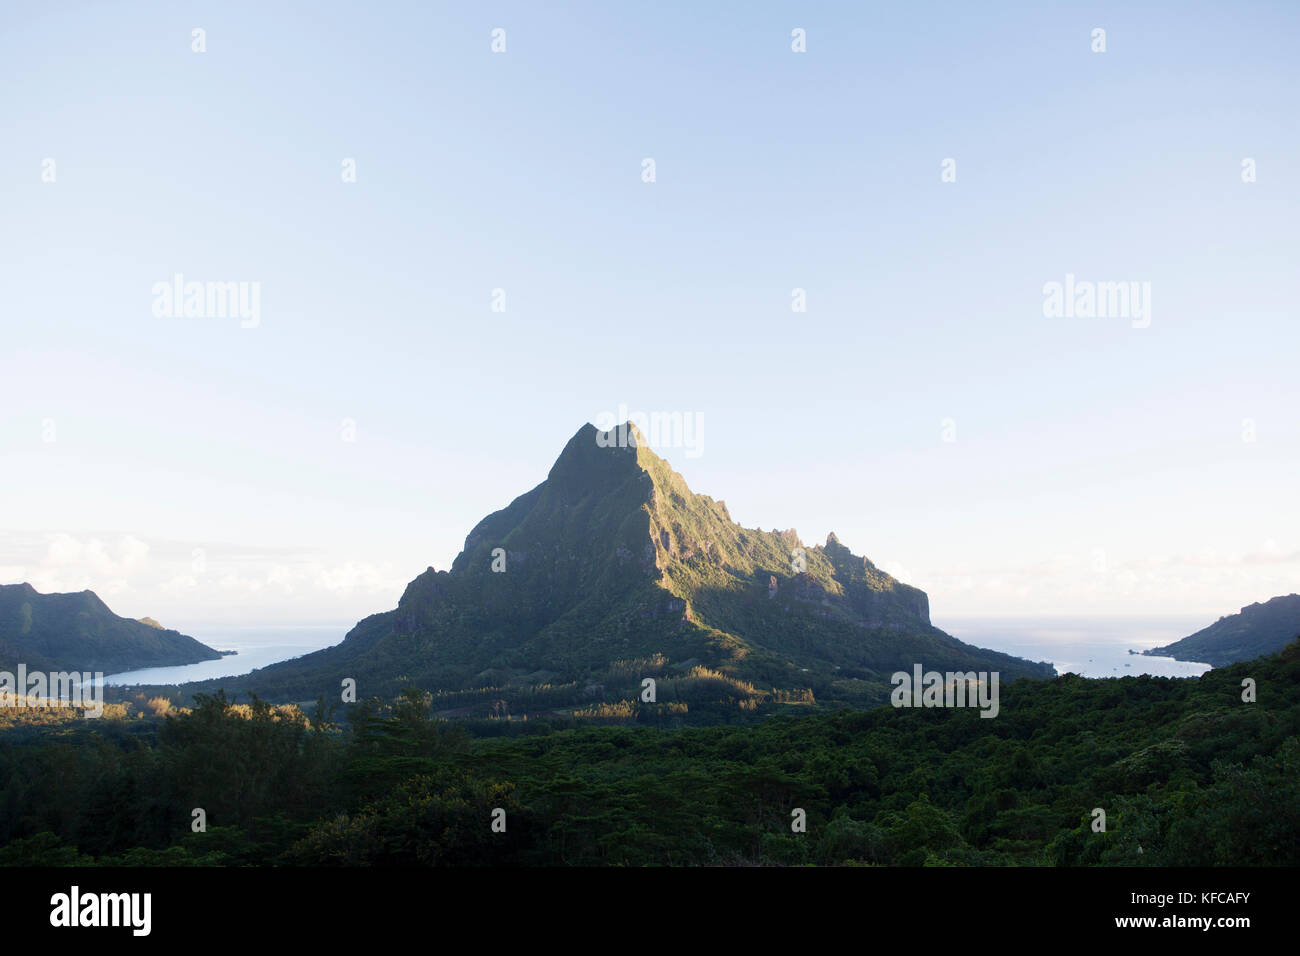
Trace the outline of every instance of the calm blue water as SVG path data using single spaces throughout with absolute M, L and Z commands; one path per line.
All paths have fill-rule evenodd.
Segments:
M 1071 672 L 1087 677 L 1114 677 L 1142 674 L 1161 676 L 1195 677 L 1210 669 L 1208 664 L 1176 661 L 1170 658 L 1129 655 L 1129 649 L 1138 651 L 1167 644 L 1187 636 L 1213 623 L 1213 618 L 1195 616 L 1172 618 L 1044 618 L 972 619 L 954 618 L 935 620 L 935 625 L 965 642 L 1037 661 L 1049 661 L 1062 673 Z
M 1202 617 L 1179 618 L 1098 619 L 1076 618 L 950 618 L 934 620 L 936 625 L 964 642 L 1034 660 L 1051 662 L 1061 673 L 1072 672 L 1088 677 L 1113 677 L 1141 674 L 1187 677 L 1200 676 L 1210 665 L 1127 654 L 1129 648 L 1138 651 L 1180 639 L 1213 622 Z M 217 650 L 238 650 L 238 655 L 191 665 L 145 669 L 105 676 L 106 685 L 171 684 L 236 675 L 340 643 L 352 623 L 333 626 L 267 626 L 216 627 L 196 629 L 190 635 Z
M 216 650 L 237 650 L 237 655 L 190 665 L 150 668 L 104 676 L 106 685 L 171 684 L 245 674 L 255 669 L 303 655 L 339 643 L 353 624 L 331 626 L 258 625 L 203 628 L 186 631 L 190 636 Z

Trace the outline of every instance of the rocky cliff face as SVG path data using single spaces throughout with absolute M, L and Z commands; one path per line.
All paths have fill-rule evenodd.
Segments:
M 646 659 L 706 666 L 743 680 L 803 687 L 811 674 L 853 673 L 878 682 L 915 664 L 1001 671 L 1005 678 L 1051 675 L 1051 668 L 970 647 L 931 627 L 925 592 L 897 581 L 830 535 L 824 545 L 806 547 L 795 532 L 746 529 L 733 522 L 724 503 L 691 491 L 681 476 L 647 446 L 633 425 L 603 433 L 586 424 L 569 440 L 544 482 L 475 525 L 449 571 L 429 569 L 410 583 L 395 610 L 365 619 L 337 647 L 257 672 L 257 691 L 264 694 L 332 692 L 342 676 L 365 676 L 375 692 L 392 692 L 400 678 L 438 689 L 466 689 L 486 682 L 517 684 L 540 672 L 584 686 L 600 683 L 620 661 Z

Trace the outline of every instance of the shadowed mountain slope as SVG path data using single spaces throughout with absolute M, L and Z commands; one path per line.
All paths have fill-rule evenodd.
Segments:
M 604 433 L 587 424 L 567 443 L 544 482 L 475 525 L 449 571 L 428 570 L 410 582 L 396 609 L 367 617 L 339 645 L 238 678 L 185 686 L 188 691 L 250 690 L 274 699 L 337 699 L 342 679 L 355 679 L 361 696 L 394 694 L 410 683 L 438 692 L 442 707 L 478 715 L 489 707 L 541 711 L 583 704 L 634 703 L 645 676 L 661 682 L 659 700 L 726 702 L 831 699 L 861 704 L 885 699 L 890 673 L 921 663 L 929 670 L 999 671 L 1003 679 L 1053 676 L 1053 668 L 964 644 L 931 625 L 926 593 L 896 580 L 830 536 L 823 546 L 805 547 L 795 532 L 746 529 L 733 522 L 724 503 L 693 492 L 629 423 Z
M 72 670 L 111 673 L 153 667 L 190 664 L 219 658 L 221 654 L 194 639 L 173 630 L 161 628 L 156 622 L 132 620 L 115 615 L 93 591 L 41 594 L 28 583 L 0 586 L 0 669 L 12 671 L 21 661 L 31 670 L 53 671 Z
M 1144 651 L 1147 656 L 1167 656 L 1180 660 L 1206 663 L 1218 667 L 1277 653 L 1300 634 L 1300 594 L 1275 597 L 1264 603 L 1256 603 L 1242 608 L 1238 614 L 1228 615 L 1198 632 L 1169 645 Z

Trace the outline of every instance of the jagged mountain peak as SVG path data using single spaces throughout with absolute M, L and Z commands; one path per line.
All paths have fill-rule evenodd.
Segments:
M 613 490 L 630 478 L 646 473 L 651 460 L 659 460 L 649 448 L 639 430 L 630 422 L 607 431 L 601 431 L 591 424 L 583 425 L 567 443 L 550 470 L 547 478 L 567 500 L 579 499 L 585 495 Z
M 416 597 L 443 600 L 465 581 L 482 580 L 493 594 L 508 593 L 513 608 L 536 614 L 538 607 L 585 601 L 597 589 L 608 598 L 651 582 L 692 607 L 724 593 L 744 592 L 756 582 L 765 587 L 799 578 L 798 593 L 843 601 L 845 613 L 871 625 L 930 624 L 926 594 L 891 577 L 829 535 L 825 546 L 804 547 L 796 529 L 764 531 L 735 524 L 724 503 L 694 492 L 666 460 L 654 453 L 635 424 L 629 421 L 604 432 L 587 423 L 567 442 L 544 482 L 475 525 L 448 575 L 427 571 L 413 582 L 402 599 L 403 607 Z
M 448 572 L 429 568 L 409 584 L 397 608 L 361 620 L 341 645 L 251 674 L 244 684 L 264 695 L 313 695 L 343 676 L 361 675 L 386 692 L 397 692 L 404 680 L 455 693 L 529 682 L 538 673 L 576 683 L 631 679 L 619 668 L 631 661 L 664 661 L 655 667 L 707 667 L 735 679 L 796 688 L 813 671 L 832 682 L 858 673 L 868 685 L 840 688 L 848 700 L 884 694 L 886 674 L 919 663 L 1002 670 L 1007 679 L 1028 674 L 1051 676 L 1051 668 L 964 645 L 931 625 L 926 593 L 896 580 L 828 534 L 825 546 L 803 547 L 795 529 L 764 531 L 740 526 L 721 501 L 696 492 L 650 447 L 634 422 L 603 431 L 586 423 L 568 441 L 542 482 L 476 524 Z

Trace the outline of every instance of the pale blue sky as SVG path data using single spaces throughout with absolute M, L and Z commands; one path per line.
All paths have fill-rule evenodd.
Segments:
M 430 564 L 446 568 L 475 522 L 537 483 L 578 426 L 616 408 L 689 413 L 704 423 L 700 456 L 662 450 L 695 490 L 723 499 L 746 526 L 795 527 L 810 544 L 828 533 L 929 592 L 936 622 L 948 615 L 1223 613 L 1300 587 L 1300 376 L 1296 376 L 1300 187 L 1298 4 L 902 4 L 615 4 L 49 3 L 0 12 L 0 274 L 5 348 L 0 353 L 1 581 L 31 580 L 42 590 L 93 587 L 119 612 L 193 629 L 205 622 L 347 621 L 394 605 L 405 582 Z M 1150 282 L 1151 327 L 1120 318 L 1045 319 L 1042 288 L 1070 273 L 1081 280 Z M 179 272 L 191 280 L 260 282 L 261 320 L 156 318 L 151 288 Z M 807 313 L 791 312 L 793 288 L 807 289 Z M 793 28 L 807 30 L 807 53 L 790 51 Z M 1106 53 L 1090 51 L 1092 28 L 1106 29 Z M 940 182 L 943 159 L 956 159 L 957 182 Z M 341 162 L 356 159 L 357 183 L 341 182 Z M 489 49 L 495 27 L 506 29 L 506 53 Z M 506 312 L 490 311 L 492 289 L 506 290 Z M 206 30 L 206 53 L 191 52 L 194 27 Z M 1258 182 L 1241 182 L 1245 157 L 1255 159 Z M 356 441 L 340 440 L 343 418 L 356 420 Z M 656 160 L 656 182 L 641 181 L 644 157 Z

